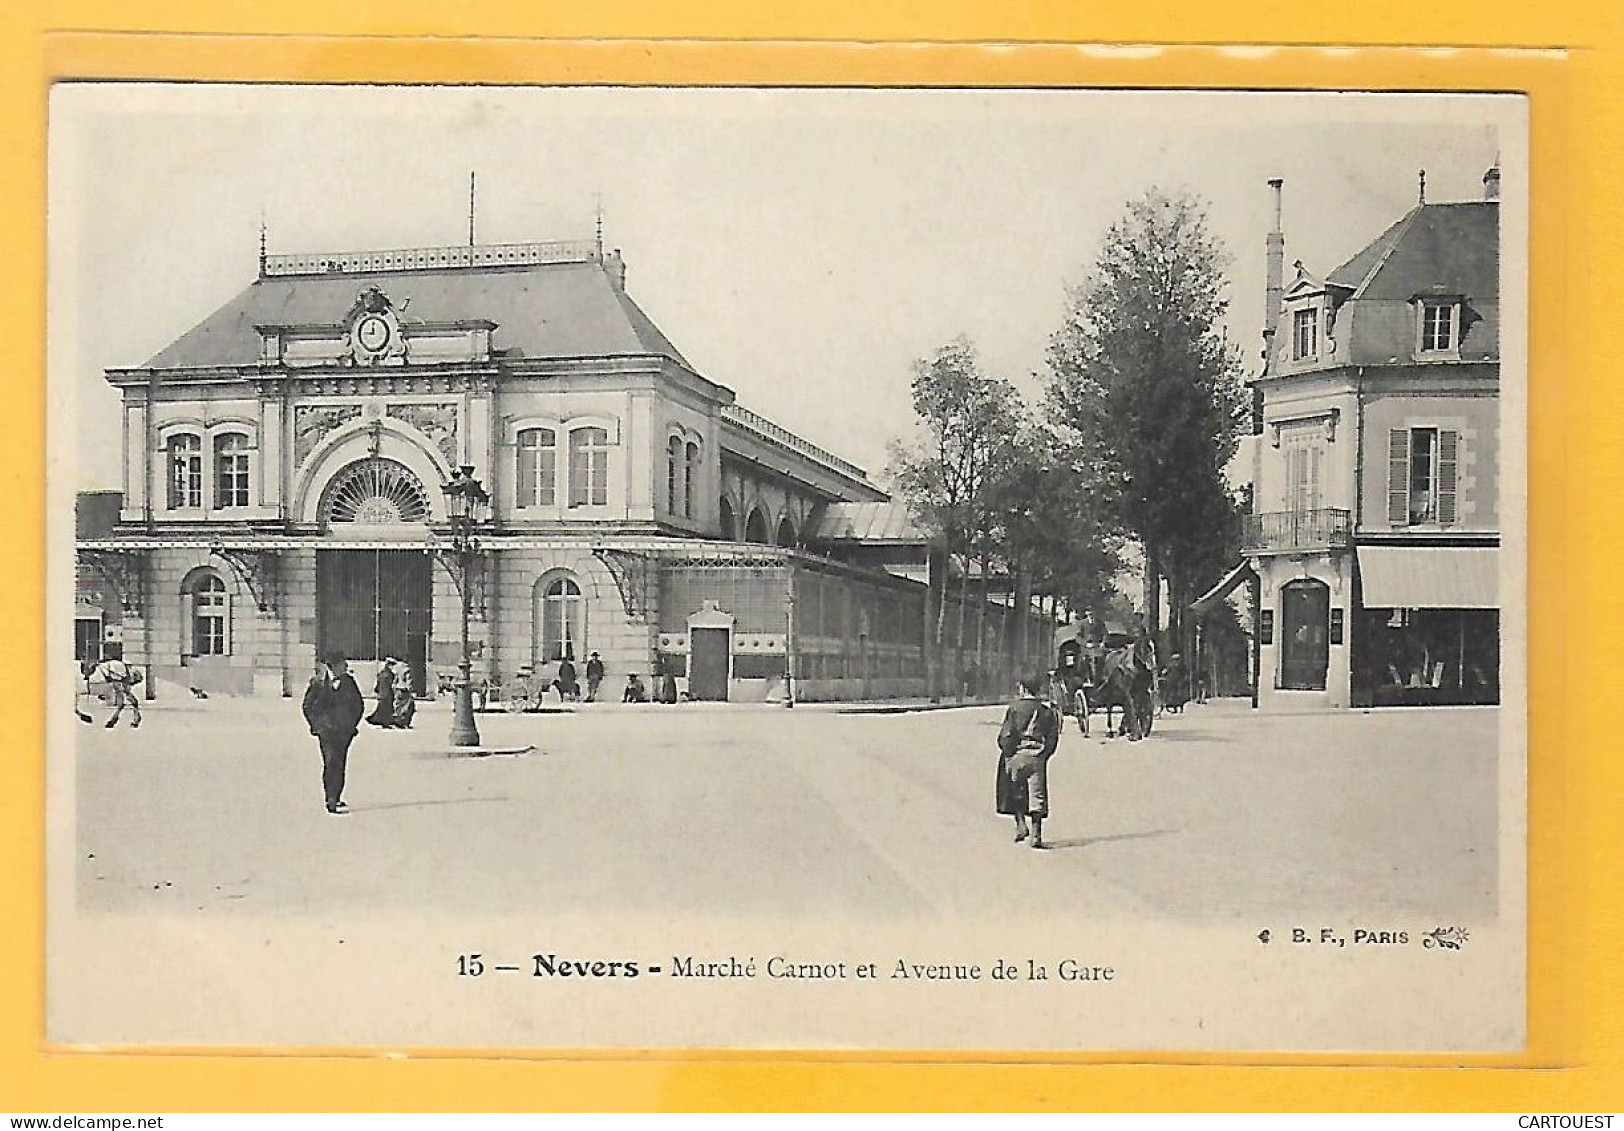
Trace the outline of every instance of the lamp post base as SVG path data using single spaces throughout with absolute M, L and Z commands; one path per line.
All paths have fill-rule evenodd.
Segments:
M 465 660 L 459 666 L 459 678 L 455 693 L 454 716 L 448 741 L 452 747 L 478 747 L 481 742 L 474 715 L 469 662 Z

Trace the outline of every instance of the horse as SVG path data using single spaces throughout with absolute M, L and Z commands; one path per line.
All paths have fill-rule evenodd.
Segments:
M 1153 682 L 1149 671 L 1135 661 L 1131 648 L 1121 648 L 1108 652 L 1093 663 L 1075 663 L 1055 669 L 1051 677 L 1051 696 L 1066 714 L 1075 715 L 1082 734 L 1089 735 L 1091 712 L 1102 707 L 1106 710 L 1107 737 L 1128 734 L 1135 740 L 1149 733 L 1154 717 Z M 1113 710 L 1122 712 L 1121 724 L 1116 724 L 1112 715 Z
M 1102 662 L 1102 676 L 1092 689 L 1093 705 L 1104 705 L 1107 715 L 1107 736 L 1127 734 L 1131 741 L 1137 741 L 1149 735 L 1154 721 L 1153 681 L 1151 672 L 1136 659 L 1131 647 L 1108 651 Z M 1122 710 L 1122 722 L 1117 728 L 1112 727 L 1111 712 L 1113 708 Z

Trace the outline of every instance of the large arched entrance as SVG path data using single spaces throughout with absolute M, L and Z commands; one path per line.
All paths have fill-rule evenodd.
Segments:
M 317 552 L 317 633 L 320 652 L 342 651 L 349 659 L 366 662 L 398 659 L 406 663 L 414 692 L 425 693 L 432 621 L 432 563 L 424 549 L 336 548 Z M 403 528 L 428 523 L 432 514 L 427 488 L 413 471 L 396 461 L 370 456 L 340 468 L 323 492 L 318 513 L 322 527 L 335 534 L 389 538 L 411 533 Z

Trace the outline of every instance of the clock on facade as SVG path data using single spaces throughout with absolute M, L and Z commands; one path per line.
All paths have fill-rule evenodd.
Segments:
M 389 343 L 391 335 L 391 327 L 384 317 L 374 314 L 368 314 L 357 323 L 355 332 L 357 343 L 368 352 L 381 353 Z

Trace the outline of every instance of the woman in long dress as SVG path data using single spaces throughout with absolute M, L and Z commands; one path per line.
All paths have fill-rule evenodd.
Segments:
M 386 660 L 379 665 L 375 682 L 376 706 L 366 721 L 373 725 L 386 728 L 395 727 L 395 676 L 391 662 Z
M 1046 765 L 1057 748 L 1060 735 L 1059 716 L 1053 707 L 1043 702 L 1040 697 L 1046 678 L 1041 676 L 1025 676 L 1017 684 L 1017 698 L 1007 708 L 998 739 L 999 754 L 995 792 L 996 812 L 1014 818 L 1016 843 L 1029 840 L 1033 849 L 1043 849 L 1042 822 L 1049 815 Z

